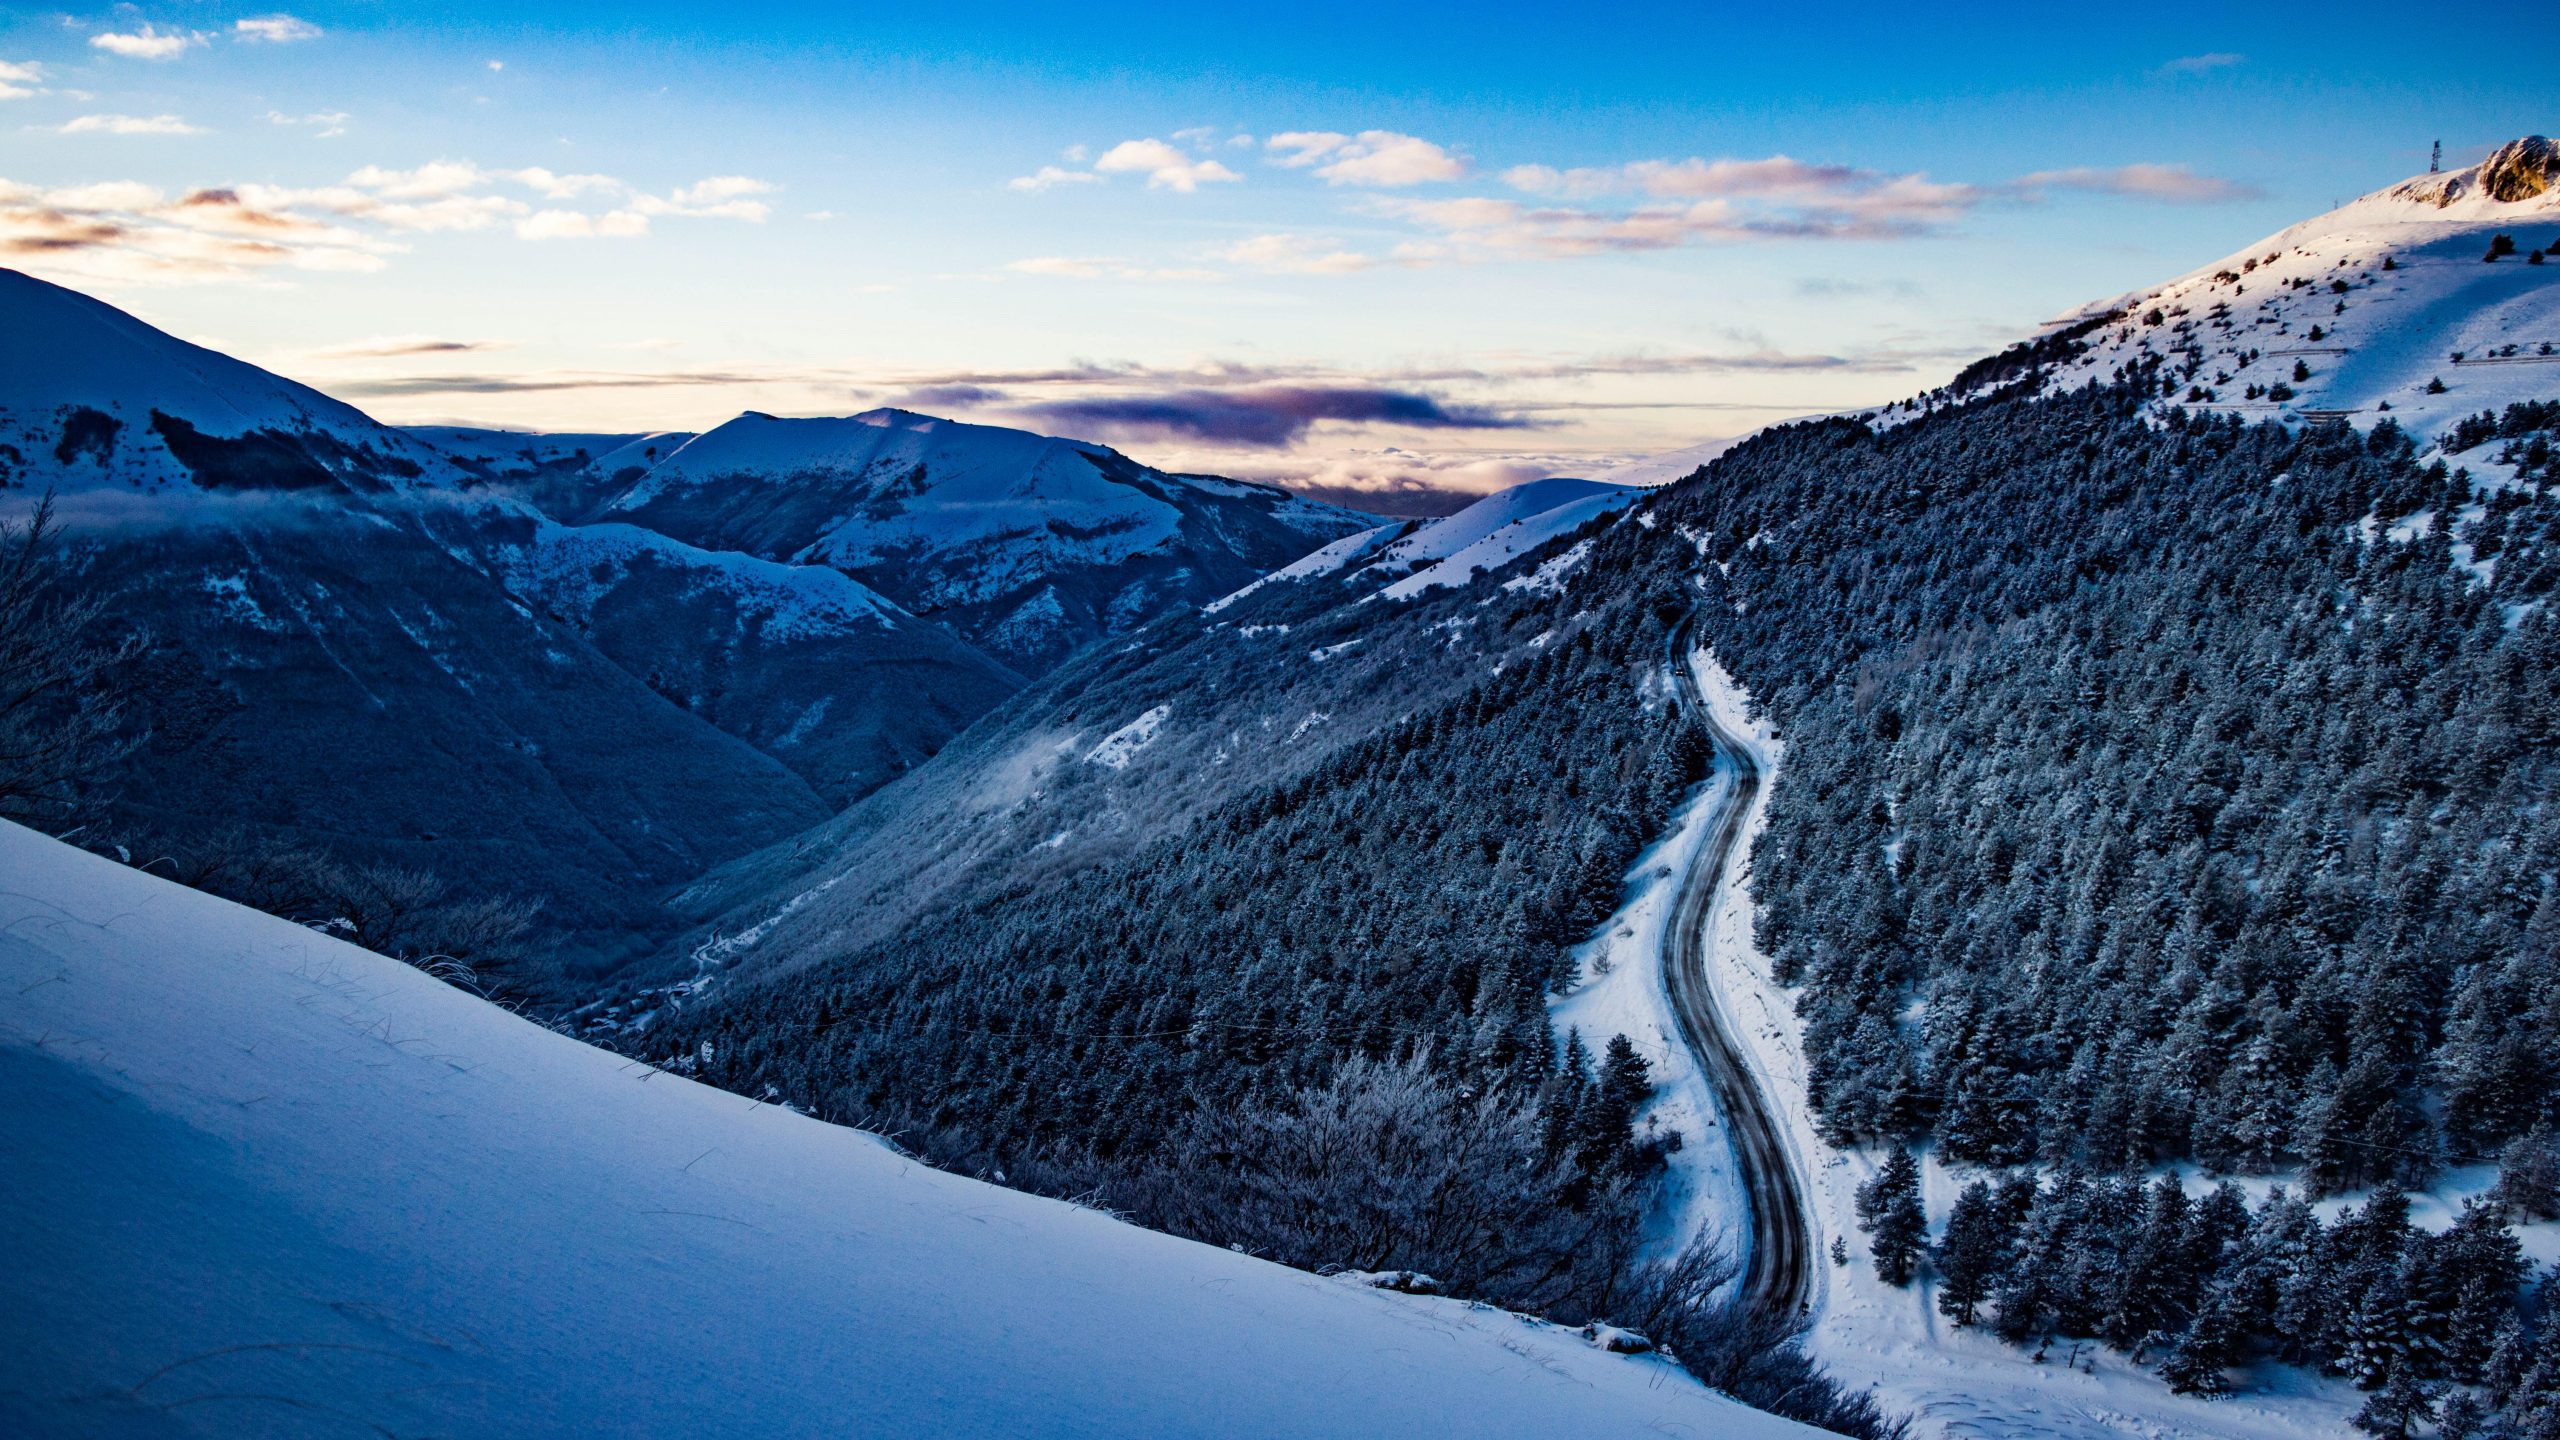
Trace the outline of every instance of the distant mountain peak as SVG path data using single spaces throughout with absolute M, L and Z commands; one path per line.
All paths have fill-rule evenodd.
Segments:
M 12 342 L 0 348 L 0 487 L 155 491 L 179 486 L 215 490 L 386 490 L 457 487 L 471 478 L 434 448 L 320 392 L 218 352 L 180 340 L 103 301 L 13 270 L 0 269 L 0 331 Z

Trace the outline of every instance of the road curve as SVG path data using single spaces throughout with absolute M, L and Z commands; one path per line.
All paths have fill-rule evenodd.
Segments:
M 1664 978 L 1679 1030 L 1707 1078 L 1733 1147 L 1747 1208 L 1748 1242 L 1741 1289 L 1747 1302 L 1763 1313 L 1792 1319 L 1809 1304 L 1813 1261 L 1801 1190 L 1770 1103 L 1744 1061 L 1742 1050 L 1716 1007 L 1707 965 L 1714 900 L 1734 861 L 1743 826 L 1763 779 L 1751 752 L 1715 722 L 1690 662 L 1694 614 L 1676 625 L 1666 648 L 1679 686 L 1680 710 L 1707 735 L 1718 765 L 1734 780 L 1712 821 L 1713 828 L 1683 877 L 1664 947 Z

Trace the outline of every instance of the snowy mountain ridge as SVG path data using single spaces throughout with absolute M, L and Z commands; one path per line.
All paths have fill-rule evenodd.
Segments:
M 98 299 L 0 268 L 0 331 L 14 338 L 0 349 L 0 486 L 71 492 L 112 488 L 150 492 L 194 485 L 211 490 L 355 490 L 372 492 L 461 487 L 471 477 L 433 447 L 310 388 L 212 350 L 187 344 Z
M 2414 433 L 2432 437 L 2460 417 L 2550 392 L 2560 374 L 2560 262 L 2560 204 L 2560 145 L 2536 135 L 2504 145 L 2476 166 L 2399 181 L 2167 282 L 2092 303 L 2059 318 L 2044 339 L 1977 366 L 1947 391 L 1880 412 L 1880 420 L 2012 379 L 2040 346 L 2051 354 L 2046 384 L 2060 390 L 2103 381 L 2153 359 L 2164 363 L 2163 403 L 2259 418 L 2346 419 L 2367 427 L 2387 416 Z
M 1033 674 L 1094 637 L 1129 630 L 1179 604 L 1213 598 L 1374 522 L 1374 517 L 1295 497 L 1273 487 L 1153 470 L 1105 446 L 882 408 L 840 418 L 790 419 L 750 412 L 691 439 L 611 499 L 598 516 L 638 524 L 703 547 L 842 569 L 918 614 L 939 619 L 1007 664 Z

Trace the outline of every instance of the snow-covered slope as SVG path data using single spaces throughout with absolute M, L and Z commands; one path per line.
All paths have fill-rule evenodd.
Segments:
M 2435 434 L 2455 418 L 2560 390 L 2560 145 L 2532 136 L 2502 147 L 2476 167 L 2404 181 L 2310 219 L 2178 279 L 2091 305 L 2063 319 L 2066 328 L 2108 317 L 2083 337 L 2087 348 L 2052 370 L 2053 383 L 2066 387 L 2101 380 L 2152 355 L 2167 359 L 2171 401 L 2255 417 L 2348 418 L 2367 425 L 2388 414 L 2414 433 Z M 2500 235 L 2511 238 L 2513 252 L 2488 258 Z
M 1403 600 L 1435 586 L 1462 585 L 1482 571 L 1494 569 L 1636 499 L 1643 492 L 1633 487 L 1576 479 L 1546 479 L 1514 486 L 1418 530 L 1380 552 L 1379 566 L 1417 564 L 1423 568 L 1384 589 L 1386 597 Z
M 1810 1433 L 1708 1394 L 1659 1359 L 1610 1356 L 1569 1332 L 1485 1310 L 1330 1281 L 925 1168 L 872 1138 L 654 1071 L 556 1035 L 396 963 L 0 824 L 0 1180 L 11 1259 L 0 1267 L 0 1432 L 67 1436 L 620 1435 L 1706 1435 L 1746 1439 Z
M 183 342 L 105 303 L 11 270 L 0 269 L 0 480 L 0 487 L 152 490 L 189 484 L 223 490 L 375 490 L 459 485 L 469 477 L 434 448 L 306 387 L 222 354 Z
M 1373 517 L 1297 498 L 1270 487 L 1155 471 L 1099 445 L 888 410 L 839 419 L 784 419 L 752 412 L 695 437 L 613 499 L 606 513 L 698 545 L 841 568 L 919 614 L 933 616 L 1018 669 L 1039 670 L 1092 638 L 1133 628 L 1175 607 L 1220 595 L 1325 543 L 1374 524 Z
M 1525 483 L 1494 493 L 1450 515 L 1429 522 L 1381 526 L 1344 537 L 1204 607 L 1210 613 L 1220 612 L 1270 584 L 1347 573 L 1349 584 L 1376 583 L 1387 598 L 1408 599 L 1433 587 L 1461 585 L 1640 497 L 1637 487 L 1570 478 L 1549 478 Z
M 1604 467 L 1592 473 L 1594 478 L 1613 484 L 1635 486 L 1656 486 L 1683 479 L 1749 437 L 1745 434 L 1706 440 L 1693 445 Z

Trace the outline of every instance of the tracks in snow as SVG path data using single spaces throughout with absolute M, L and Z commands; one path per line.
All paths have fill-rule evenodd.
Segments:
M 1715 898 L 1733 865 L 1743 826 L 1763 779 L 1749 750 L 1717 724 L 1689 661 L 1695 614 L 1675 626 L 1666 649 L 1679 686 L 1680 708 L 1707 734 L 1718 764 L 1733 780 L 1705 845 L 1698 848 L 1682 881 L 1663 951 L 1664 979 L 1681 1036 L 1699 1062 L 1731 1138 L 1748 1211 L 1742 1293 L 1755 1310 L 1792 1319 L 1809 1304 L 1813 1244 L 1806 1221 L 1803 1195 L 1777 1119 L 1716 1004 L 1707 962 Z

